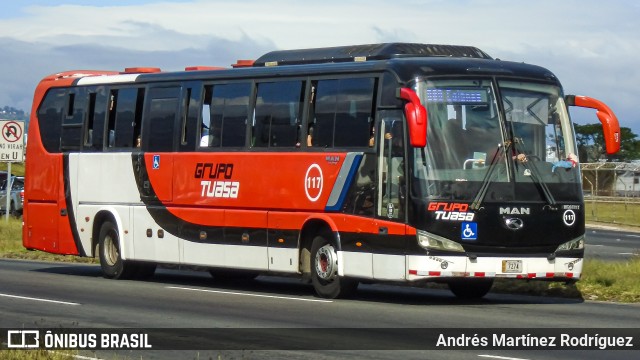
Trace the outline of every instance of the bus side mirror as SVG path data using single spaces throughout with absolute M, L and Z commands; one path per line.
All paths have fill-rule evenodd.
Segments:
M 576 106 L 586 108 L 591 108 L 597 110 L 596 114 L 599 120 L 602 124 L 606 150 L 607 154 L 612 154 L 617 153 L 620 149 L 621 142 L 620 133 L 620 128 L 618 120 L 616 116 L 608 106 L 602 102 L 596 99 L 584 96 L 568 95 L 565 98 L 565 102 L 570 106 Z
M 415 91 L 409 88 L 400 88 L 398 91 L 397 97 L 407 101 L 404 107 L 404 111 L 408 126 L 410 143 L 412 147 L 422 147 L 426 146 L 427 126 L 427 112 L 425 107 L 421 104 L 420 100 Z

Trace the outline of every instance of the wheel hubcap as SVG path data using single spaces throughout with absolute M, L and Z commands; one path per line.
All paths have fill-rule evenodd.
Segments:
M 315 258 L 315 269 L 318 277 L 324 280 L 330 280 L 334 278 L 337 273 L 337 257 L 333 247 L 327 243 L 317 251 Z
M 117 246 L 116 246 L 112 236 L 108 234 L 105 238 L 104 243 L 104 251 L 105 259 L 107 262 L 109 266 L 114 266 L 117 261 L 119 257 L 119 252 Z

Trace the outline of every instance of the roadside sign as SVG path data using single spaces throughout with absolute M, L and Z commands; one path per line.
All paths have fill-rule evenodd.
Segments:
M 24 162 L 24 121 L 12 120 L 0 120 L 0 162 Z

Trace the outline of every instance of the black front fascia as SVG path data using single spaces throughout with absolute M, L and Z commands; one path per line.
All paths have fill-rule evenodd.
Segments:
M 523 256 L 531 256 L 535 254 L 547 256 L 554 253 L 558 246 L 584 235 L 585 231 L 585 210 L 579 183 L 547 183 L 549 189 L 554 195 L 557 204 L 551 205 L 544 199 L 535 183 L 497 182 L 490 184 L 485 198 L 477 210 L 471 208 L 473 196 L 479 186 L 477 182 L 465 182 L 455 185 L 459 187 L 457 192 L 440 192 L 451 196 L 427 199 L 415 196 L 410 197 L 410 225 L 427 232 L 460 243 L 467 252 L 482 256 L 489 254 L 515 254 Z M 477 235 L 475 239 L 464 239 L 462 225 L 467 223 L 474 223 L 477 228 Z M 448 187 L 456 184 L 444 181 L 436 186 Z M 416 244 L 414 250 L 419 251 L 420 247 Z M 437 211 L 433 204 L 438 204 Z

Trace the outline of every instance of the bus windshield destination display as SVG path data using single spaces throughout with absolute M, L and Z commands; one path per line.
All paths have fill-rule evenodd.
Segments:
M 456 104 L 486 104 L 488 96 L 486 91 L 473 89 L 455 89 L 433 88 L 427 90 L 427 95 L 426 99 L 428 103 L 433 102 L 437 103 Z

